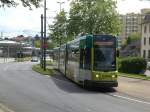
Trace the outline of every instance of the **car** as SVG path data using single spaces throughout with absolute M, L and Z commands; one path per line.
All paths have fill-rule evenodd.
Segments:
M 38 57 L 36 56 L 32 56 L 31 62 L 38 62 Z

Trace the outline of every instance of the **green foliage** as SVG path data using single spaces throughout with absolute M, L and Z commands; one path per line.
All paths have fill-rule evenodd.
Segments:
M 69 26 L 68 24 L 69 30 L 68 28 L 69 34 L 76 35 L 83 32 L 86 33 L 90 34 L 93 33 L 99 34 L 102 33 L 112 34 L 116 34 L 119 32 L 120 28 L 118 16 L 116 9 L 116 2 L 115 2 L 112 0 L 73 0 L 71 4 L 70 14 L 69 18 Z
M 35 40 L 34 42 L 34 46 L 37 48 L 40 48 L 40 40 Z
M 39 2 L 43 0 L 19 0 L 21 1 L 23 6 L 26 7 L 30 7 L 30 9 L 33 4 L 35 7 L 39 7 L 41 5 L 38 3 L 41 3 Z M 0 0 L 0 4 L 1 2 L 0 7 L 8 6 L 9 7 L 18 5 L 19 4 L 15 1 L 17 0 Z
M 146 68 L 146 64 L 147 66 L 146 60 L 144 58 L 136 57 L 129 57 L 121 59 L 120 58 L 118 65 L 119 66 L 119 70 L 120 72 L 129 73 L 133 73 L 138 74 L 145 70 Z
M 136 41 L 141 39 L 140 36 L 140 34 L 135 32 L 133 34 L 132 32 L 129 36 L 131 39 L 131 41 Z
M 56 46 L 54 42 L 49 42 L 47 39 L 47 46 L 48 48 L 46 49 L 52 49 Z M 34 45 L 36 48 L 40 48 L 41 44 L 40 40 L 36 40 L 34 41 Z
M 126 40 L 126 45 L 129 45 L 131 42 L 131 37 L 128 37 Z
M 37 65 L 33 65 L 32 70 L 33 70 L 41 74 L 46 75 L 53 75 L 53 70 L 52 69 L 48 69 L 48 67 L 45 72 L 42 68 L 41 68 L 39 64 Z
M 48 42 L 48 49 L 53 49 L 56 45 L 54 42 Z
M 62 11 L 57 15 L 53 24 L 53 25 L 50 26 L 51 31 L 50 36 L 53 42 L 56 42 L 57 44 L 58 45 L 72 39 L 79 34 L 83 34 L 81 33 L 88 34 L 104 34 L 102 33 L 109 34 L 113 34 L 117 35 L 120 30 L 120 25 L 118 15 L 116 9 L 116 2 L 113 0 L 72 0 L 68 18 L 66 17 L 66 13 L 63 11 Z
M 49 26 L 51 34 L 50 32 L 49 36 L 50 34 L 50 40 L 51 38 L 52 42 L 56 43 L 56 45 L 60 45 L 66 41 L 67 30 L 66 29 L 67 25 L 67 21 L 66 12 L 65 13 L 63 9 L 55 18 L 55 20 L 53 24 L 54 25 Z
M 139 33 L 133 32 L 135 33 L 131 33 L 126 40 L 126 45 L 127 45 L 133 42 L 137 41 L 141 39 L 141 37 Z

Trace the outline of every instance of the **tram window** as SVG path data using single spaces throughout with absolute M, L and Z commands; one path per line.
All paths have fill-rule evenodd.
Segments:
M 80 68 L 85 69 L 91 69 L 91 49 L 87 48 L 85 49 L 81 49 L 80 52 Z
M 84 59 L 85 57 L 84 61 L 85 59 L 84 64 L 84 68 L 86 69 L 90 69 L 91 67 L 91 49 L 87 48 L 85 50 L 85 55 Z
M 80 68 L 83 68 L 83 61 L 84 57 L 83 59 L 84 55 L 84 49 L 81 49 L 80 52 Z

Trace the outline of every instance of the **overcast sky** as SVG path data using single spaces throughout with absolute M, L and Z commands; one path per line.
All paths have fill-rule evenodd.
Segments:
M 6 38 L 6 36 L 12 37 L 20 34 L 27 35 L 32 35 L 32 36 L 40 32 L 40 16 L 42 12 L 43 14 L 43 8 L 35 9 L 31 11 L 27 8 L 25 8 L 20 5 L 18 7 L 14 8 L 0 8 L 0 32 L 3 32 L 3 34 Z M 123 0 L 125 1 L 119 0 L 117 4 L 117 9 L 120 14 L 125 14 L 131 12 L 140 13 L 140 10 L 143 8 L 150 8 L 150 2 L 146 2 L 137 0 Z M 47 8 L 48 8 L 47 12 L 47 16 L 53 18 L 59 11 L 59 4 L 56 2 L 58 1 L 62 2 L 63 1 L 66 3 L 62 4 L 62 8 L 64 8 L 66 12 L 67 11 L 69 10 L 69 4 L 68 0 L 47 0 Z M 51 24 L 52 19 L 48 19 L 47 24 Z

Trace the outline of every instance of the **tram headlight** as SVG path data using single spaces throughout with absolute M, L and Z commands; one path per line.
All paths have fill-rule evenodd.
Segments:
M 112 75 L 112 78 L 115 78 L 115 75 Z
M 97 73 L 96 78 L 99 78 L 99 75 Z
M 118 71 L 116 71 L 114 72 L 118 73 Z

